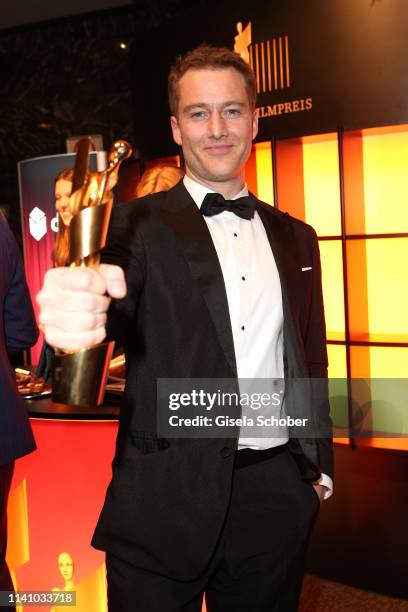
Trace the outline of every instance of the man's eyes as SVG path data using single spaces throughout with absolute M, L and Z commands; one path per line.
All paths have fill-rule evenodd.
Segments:
M 239 109 L 235 108 L 229 108 L 225 110 L 225 114 L 229 117 L 235 117 L 240 115 L 241 114 Z
M 190 113 L 190 117 L 196 119 L 201 119 L 206 117 L 207 113 L 204 111 L 194 111 Z
M 189 113 L 190 118 L 200 120 L 207 119 L 210 115 L 208 111 L 204 110 L 196 110 Z M 237 117 L 241 115 L 241 110 L 238 108 L 226 108 L 221 113 L 224 117 L 229 118 L 233 118 Z

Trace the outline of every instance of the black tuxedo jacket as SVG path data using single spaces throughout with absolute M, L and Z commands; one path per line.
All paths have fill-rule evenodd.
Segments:
M 213 552 L 228 508 L 231 486 L 234 452 L 238 440 L 226 439 L 160 439 L 156 433 L 156 379 L 161 378 L 236 378 L 236 367 L 233 340 L 226 293 L 220 265 L 207 225 L 181 181 L 174 189 L 116 207 L 111 221 L 104 261 L 121 265 L 125 270 L 129 290 L 125 299 L 112 302 L 109 314 L 108 335 L 118 340 L 126 348 L 127 380 L 113 467 L 113 475 L 93 541 L 94 545 L 142 568 L 181 580 L 193 579 L 203 571 Z M 284 364 L 286 377 L 326 377 L 327 363 L 320 266 L 316 235 L 309 226 L 261 202 L 257 202 L 257 209 L 266 229 L 280 275 L 283 297 L 284 325 Z M 332 474 L 331 439 L 291 441 L 290 445 L 297 458 L 303 477 L 313 481 L 321 472 Z M 317 408 L 303 397 L 300 405 L 294 408 L 298 414 L 330 423 L 326 401 Z M 311 267 L 309 273 L 302 273 L 302 267 Z

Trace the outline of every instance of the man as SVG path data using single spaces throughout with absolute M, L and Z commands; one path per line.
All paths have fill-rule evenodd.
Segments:
M 199 612 L 204 590 L 208 612 L 296 611 L 305 551 L 320 501 L 331 486 L 331 440 L 289 440 L 290 430 L 284 430 L 280 438 L 244 439 L 163 439 L 156 434 L 156 386 L 158 378 L 255 379 L 326 376 L 327 362 L 319 259 L 316 235 L 310 227 L 247 195 L 243 170 L 258 128 L 254 74 L 242 59 L 230 50 L 202 46 L 178 60 L 168 76 L 173 138 L 183 149 L 187 176 L 173 189 L 117 208 L 112 219 L 105 261 L 99 272 L 81 269 L 49 271 L 38 300 L 42 310 L 40 318 L 50 344 L 71 351 L 103 340 L 106 335 L 119 339 L 126 348 L 127 384 L 122 408 L 112 480 L 92 544 L 107 551 L 109 609 L 114 612 L 137 610 L 141 612 Z M 326 403 L 315 407 L 304 397 L 297 412 L 330 424 Z M 206 194 L 219 192 L 224 198 Z
M 13 587 L 8 567 L 5 560 L 7 544 L 7 504 L 14 467 L 14 460 L 35 450 L 35 444 L 24 403 L 18 394 L 14 374 L 8 357 L 33 345 L 38 338 L 38 331 L 17 245 L 2 212 L 0 210 L 0 591 L 12 591 Z

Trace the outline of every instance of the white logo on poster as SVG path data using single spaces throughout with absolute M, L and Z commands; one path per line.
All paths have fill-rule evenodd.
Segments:
M 36 239 L 34 240 L 40 241 L 42 237 L 46 234 L 47 230 L 46 223 L 46 216 L 44 212 L 37 207 L 35 207 L 31 212 L 29 216 L 29 226 L 30 234 Z
M 39 241 L 46 235 L 47 231 L 47 219 L 46 215 L 42 210 L 37 207 L 34 207 L 29 216 L 29 231 L 35 240 Z M 56 216 L 51 219 L 50 227 L 53 232 L 58 232 L 58 217 Z

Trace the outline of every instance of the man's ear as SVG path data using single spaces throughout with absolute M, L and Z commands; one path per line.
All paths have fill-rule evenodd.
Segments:
M 255 109 L 253 113 L 252 122 L 252 133 L 253 131 L 252 140 L 253 138 L 254 140 L 258 133 L 258 123 L 259 119 L 258 114 L 258 109 Z
M 182 143 L 182 140 L 180 131 L 177 119 L 174 115 L 170 117 L 170 121 L 172 132 L 173 138 L 176 144 L 180 145 L 181 147 Z

